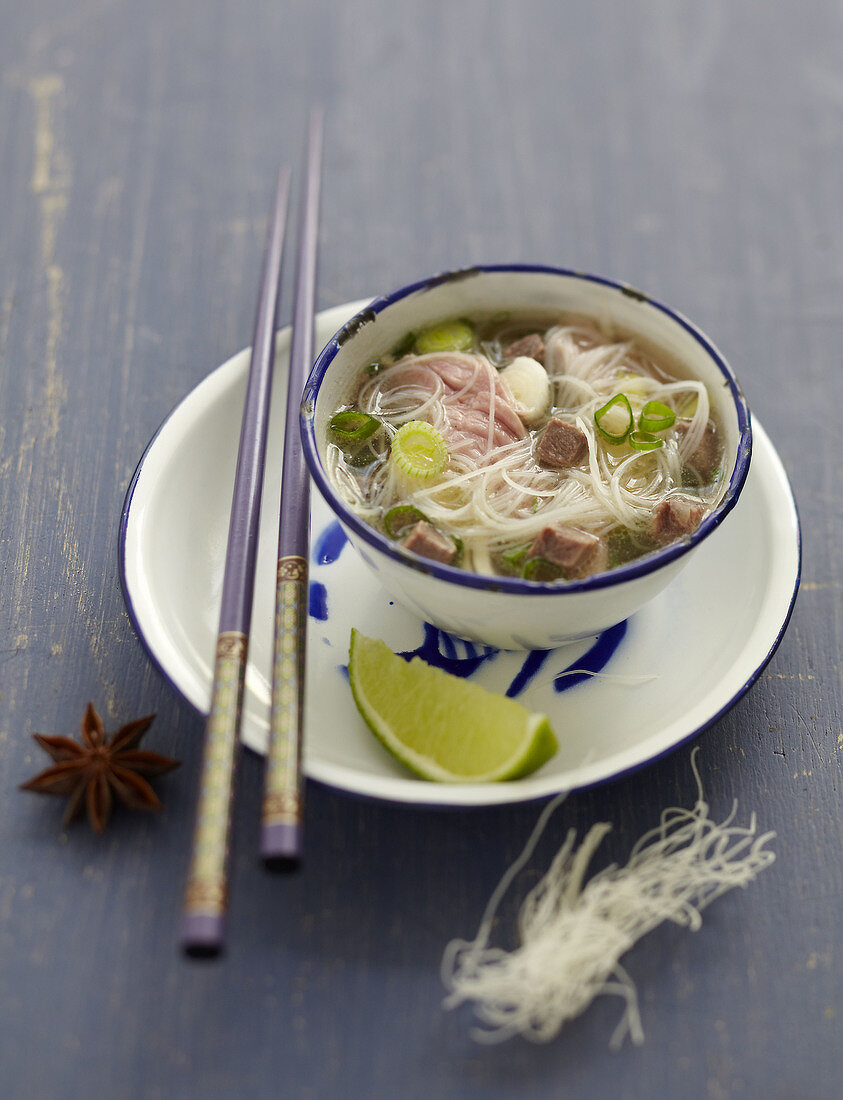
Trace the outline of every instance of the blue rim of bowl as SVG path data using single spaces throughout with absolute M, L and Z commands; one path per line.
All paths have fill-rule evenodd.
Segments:
M 304 388 L 300 417 L 300 425 L 305 457 L 312 477 L 331 508 L 352 531 L 386 556 L 418 572 L 455 584 L 502 594 L 553 595 L 587 592 L 620 584 L 648 574 L 686 554 L 715 530 L 734 507 L 747 478 L 751 458 L 752 438 L 750 409 L 736 377 L 723 356 L 705 334 L 680 313 L 628 284 L 592 274 L 544 265 L 520 264 L 477 266 L 445 272 L 404 286 L 387 295 L 376 298 L 347 322 L 329 340 L 317 358 Z M 488 577 L 420 558 L 405 551 L 357 516 L 338 496 L 320 460 L 315 433 L 315 409 L 320 387 L 336 355 L 344 344 L 385 309 L 410 295 L 432 289 L 450 281 L 459 281 L 486 273 L 545 274 L 561 276 L 602 285 L 659 310 L 681 327 L 702 347 L 721 372 L 728 385 L 738 418 L 739 435 L 735 465 L 724 498 L 692 535 L 635 561 L 585 579 L 566 583 L 529 581 L 505 576 Z

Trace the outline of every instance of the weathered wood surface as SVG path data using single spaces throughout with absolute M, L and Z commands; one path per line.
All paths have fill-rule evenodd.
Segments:
M 837 3 L 499 2 L 251 2 L 5 1 L 0 12 L 0 812 L 0 1091 L 6 1097 L 475 1097 L 837 1097 L 843 1077 L 841 786 L 841 344 L 843 340 L 843 12 Z M 307 103 L 323 101 L 328 116 L 320 304 L 347 301 L 449 266 L 511 258 L 565 264 L 624 278 L 675 304 L 713 335 L 732 362 L 792 476 L 805 531 L 804 586 L 785 640 L 755 688 L 700 739 L 702 770 L 715 815 L 735 798 L 777 834 L 778 862 L 748 889 L 712 905 L 698 934 L 670 928 L 655 932 L 626 959 L 641 994 L 646 1045 L 610 1056 L 606 1046 L 620 1006 L 601 1001 L 551 1045 L 472 1043 L 469 1011 L 443 1014 L 438 966 L 447 939 L 473 933 L 489 892 L 535 822 L 536 806 L 435 814 L 354 800 L 312 785 L 308 795 L 308 863 L 297 879 L 275 880 L 258 872 L 253 855 L 260 787 L 259 761 L 245 758 L 237 824 L 231 952 L 220 965 L 190 966 L 177 955 L 174 934 L 188 847 L 202 723 L 152 670 L 122 608 L 114 551 L 121 499 L 144 444 L 173 404 L 213 366 L 249 341 L 268 199 L 280 155 L 299 148 Z M 160 818 L 120 814 L 104 838 L 59 828 L 59 805 L 14 790 L 42 764 L 29 732 L 73 732 L 90 697 L 109 723 L 157 710 L 149 744 L 185 761 L 161 786 L 167 809 Z M 637 775 L 568 800 L 559 825 L 616 822 L 605 856 L 620 859 L 665 804 L 693 800 L 688 747 Z

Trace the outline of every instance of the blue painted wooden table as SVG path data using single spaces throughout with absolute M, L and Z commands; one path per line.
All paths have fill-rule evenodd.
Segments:
M 843 13 L 832 0 L 690 4 L 459 0 L 422 6 L 397 2 L 120 0 L 5 4 L 0 25 L 0 776 L 0 1095 L 17 1098 L 114 1097 L 835 1097 L 842 1090 L 841 915 L 841 433 L 843 309 L 843 75 Z M 299 148 L 307 104 L 323 101 L 328 121 L 319 303 L 323 307 L 378 292 L 445 267 L 513 259 L 585 268 L 633 282 L 691 315 L 725 350 L 791 475 L 806 535 L 802 594 L 781 647 L 750 693 L 699 738 L 701 768 L 714 816 L 723 817 L 734 799 L 778 834 L 774 868 L 709 908 L 699 933 L 663 926 L 625 958 L 640 993 L 646 1044 L 607 1052 L 620 1006 L 603 998 L 550 1044 L 476 1045 L 470 1009 L 444 1013 L 438 966 L 449 938 L 474 934 L 488 895 L 533 828 L 537 806 L 440 813 L 363 801 L 311 784 L 307 796 L 307 863 L 297 878 L 267 878 L 254 860 L 261 762 L 245 754 L 235 830 L 231 950 L 217 965 L 196 966 L 179 957 L 174 937 L 188 850 L 203 723 L 153 670 L 124 613 L 117 573 L 116 534 L 122 498 L 143 446 L 172 406 L 214 366 L 249 341 L 269 196 L 279 158 Z M 158 784 L 166 808 L 160 816 L 118 813 L 103 838 L 81 825 L 62 831 L 59 804 L 15 791 L 43 762 L 29 733 L 75 733 L 88 698 L 102 710 L 108 726 L 157 710 L 148 747 L 182 758 L 182 768 Z M 615 822 L 601 858 L 622 860 L 665 805 L 693 802 L 690 745 L 635 775 L 568 799 L 557 828 Z M 538 875 L 554 839 L 530 867 Z

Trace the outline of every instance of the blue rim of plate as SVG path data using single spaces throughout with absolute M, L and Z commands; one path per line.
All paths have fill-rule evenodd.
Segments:
M 300 417 L 300 424 L 304 453 L 312 477 L 329 506 L 350 529 L 377 550 L 404 566 L 459 586 L 499 593 L 533 596 L 564 595 L 611 587 L 645 575 L 677 559 L 698 545 L 716 529 L 736 504 L 747 478 L 752 453 L 752 432 L 749 406 L 733 371 L 716 347 L 695 325 L 681 314 L 628 284 L 603 277 L 556 267 L 526 264 L 483 265 L 442 273 L 404 286 L 387 295 L 376 298 L 350 319 L 333 335 L 317 357 L 304 388 Z M 556 275 L 602 285 L 653 307 L 668 316 L 700 344 L 721 372 L 729 388 L 738 418 L 739 435 L 735 465 L 724 498 L 692 535 L 635 561 L 585 579 L 566 583 L 533 581 L 503 576 L 490 578 L 412 555 L 362 520 L 339 498 L 320 460 L 315 431 L 315 406 L 321 384 L 333 360 L 347 339 L 389 306 L 413 294 L 431 289 L 449 281 L 463 280 L 483 273 L 516 273 Z
M 786 611 L 775 636 L 754 670 L 716 712 L 675 741 L 645 758 L 611 773 L 573 786 L 569 790 L 587 790 L 626 778 L 664 758 L 695 739 L 719 720 L 744 696 L 758 679 L 778 649 L 791 619 L 801 581 L 802 559 L 802 531 L 797 504 L 785 470 L 772 442 L 768 441 L 774 462 L 778 464 L 794 516 L 796 541 L 796 569 Z M 119 581 L 128 616 L 135 632 L 151 662 L 167 684 L 200 716 L 204 711 L 189 699 L 158 657 L 143 629 L 130 592 L 127 574 L 126 547 L 133 499 L 147 459 L 163 430 L 176 413 L 209 378 L 230 365 L 230 358 L 210 372 L 175 405 L 161 422 L 142 452 L 126 491 L 120 517 L 117 548 Z M 453 810 L 480 810 L 517 803 L 529 803 L 546 800 L 565 788 L 561 787 L 504 799 L 491 799 L 487 802 L 455 803 L 409 799 L 358 790 L 308 773 L 309 780 L 351 797 L 377 800 L 420 809 Z M 512 790 L 513 784 L 494 784 L 489 786 Z M 415 780 L 422 787 L 424 781 Z

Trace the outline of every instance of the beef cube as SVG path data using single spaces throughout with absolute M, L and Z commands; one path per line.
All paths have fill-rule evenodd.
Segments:
M 528 554 L 528 559 L 539 557 L 559 567 L 568 579 L 581 578 L 600 571 L 606 568 L 608 559 L 607 548 L 599 537 L 573 527 L 561 526 L 546 526 L 535 539 Z
M 446 564 L 452 563 L 457 554 L 457 547 L 454 541 L 441 533 L 424 520 L 421 520 L 414 525 L 406 536 L 401 540 L 401 544 L 407 549 L 421 556 Z
M 545 347 L 542 336 L 537 333 L 533 333 L 520 338 L 503 349 L 502 354 L 505 359 L 514 359 L 520 356 L 526 356 L 534 359 L 544 365 Z
M 706 510 L 703 505 L 685 497 L 673 496 L 661 502 L 653 512 L 651 523 L 651 533 L 659 544 L 665 545 L 692 534 L 698 527 Z
M 588 451 L 587 437 L 579 428 L 554 417 L 549 421 L 542 434 L 536 449 L 536 459 L 543 466 L 555 469 L 561 469 L 580 464 L 584 461 Z
M 710 419 L 699 444 L 694 452 L 686 458 L 686 463 L 698 472 L 704 484 L 709 483 L 719 463 L 721 456 L 721 449 L 714 423 Z M 680 445 L 689 429 L 690 421 L 678 421 L 675 425 L 675 429 Z

